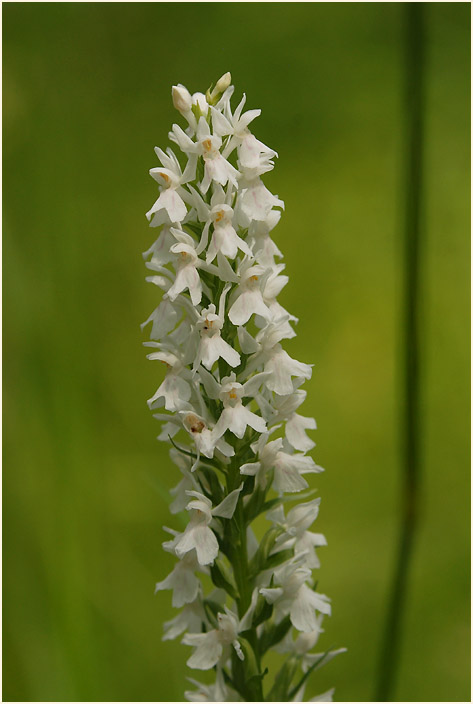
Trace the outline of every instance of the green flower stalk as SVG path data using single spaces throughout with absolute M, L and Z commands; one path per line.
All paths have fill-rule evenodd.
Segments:
M 182 478 L 173 491 L 172 513 L 187 511 L 188 522 L 184 532 L 166 529 L 171 538 L 162 545 L 178 559 L 170 575 L 156 585 L 156 590 L 172 589 L 172 604 L 182 611 L 165 625 L 164 640 L 182 636 L 182 643 L 193 648 L 187 663 L 193 669 L 215 671 L 215 682 L 208 686 L 191 679 L 196 689 L 185 693 L 189 701 L 301 701 L 309 675 L 344 649 L 313 654 L 322 626 L 322 619 L 332 612 L 329 598 L 315 590 L 312 571 L 320 566 L 317 549 L 327 543 L 323 535 L 309 530 L 318 515 L 320 499 L 313 497 L 305 476 L 322 471 L 307 453 L 315 446 L 305 431 L 316 429 L 315 420 L 297 413 L 307 394 L 300 387 L 311 375 L 311 366 L 292 359 L 280 343 L 295 336 L 295 319 L 276 299 L 287 282 L 281 253 L 269 235 L 280 219 L 284 203 L 264 186 L 261 176 L 273 168 L 276 153 L 251 134 L 249 126 L 261 110 L 244 111 L 245 95 L 233 112 L 230 103 L 234 89 L 228 72 L 205 94 L 191 94 L 181 84 L 172 88 L 173 103 L 188 125 L 184 129 L 175 123 L 168 137 L 180 151 L 154 149 L 161 164 L 149 172 L 159 185 L 159 197 L 146 215 L 159 236 L 145 255 L 150 281 L 165 293 L 144 326 L 151 324 L 148 358 L 166 364 L 166 376 L 147 404 L 163 424 L 159 439 L 171 444 L 170 455 Z M 271 649 L 286 655 L 280 671 L 272 678 L 264 661 Z M 258 543 L 251 524 L 260 516 L 266 518 L 266 532 Z M 332 701 L 332 690 L 311 701 Z M 203 586 L 211 581 L 213 587 L 207 594 Z

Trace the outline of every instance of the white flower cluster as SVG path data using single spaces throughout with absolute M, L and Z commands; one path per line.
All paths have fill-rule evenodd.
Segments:
M 164 291 L 162 300 L 142 327 L 151 324 L 149 359 L 165 363 L 166 375 L 147 404 L 163 424 L 159 439 L 173 443 L 169 454 L 183 476 L 173 492 L 172 513 L 186 509 L 190 519 L 183 533 L 167 529 L 172 537 L 163 547 L 179 559 L 170 575 L 156 585 L 156 590 L 171 589 L 173 606 L 183 609 L 177 617 L 165 624 L 165 640 L 184 634 L 182 642 L 195 648 L 187 663 L 191 668 L 216 671 L 216 684 L 207 687 L 192 680 L 198 689 L 185 694 L 190 701 L 264 701 L 262 659 L 270 648 L 289 654 L 266 700 L 301 701 L 308 674 L 339 652 L 311 654 L 320 632 L 323 615 L 330 615 L 330 600 L 313 589 L 312 569 L 320 566 L 315 548 L 327 544 L 323 535 L 308 530 L 318 515 L 320 498 L 300 503 L 286 513 L 283 506 L 292 498 L 283 495 L 308 489 L 305 475 L 322 471 L 307 454 L 315 445 L 305 432 L 316 427 L 315 421 L 297 413 L 307 394 L 299 388 L 311 375 L 311 366 L 292 359 L 280 343 L 295 336 L 293 325 L 297 321 L 276 299 L 287 282 L 281 253 L 269 235 L 280 219 L 283 202 L 266 188 L 260 177 L 272 169 L 275 152 L 257 139 L 248 128 L 261 110 L 244 110 L 245 96 L 233 113 L 229 102 L 234 90 L 227 72 L 207 94 L 190 94 L 183 85 L 173 86 L 173 104 L 188 123 L 185 131 L 175 123 L 168 137 L 181 151 L 154 149 L 161 164 L 149 172 L 159 185 L 159 196 L 147 214 L 151 227 L 160 227 L 156 241 L 144 255 L 150 281 Z M 271 523 L 259 545 L 250 524 L 263 513 Z M 332 691 L 310 701 L 331 701 Z M 203 584 L 211 579 L 214 589 L 205 595 Z M 294 641 L 293 629 L 301 633 Z

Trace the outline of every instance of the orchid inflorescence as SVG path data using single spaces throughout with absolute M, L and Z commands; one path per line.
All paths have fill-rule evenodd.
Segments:
M 161 165 L 149 171 L 160 187 L 159 197 L 147 214 L 151 227 L 160 227 L 158 238 L 144 255 L 150 281 L 164 291 L 161 301 L 143 326 L 151 324 L 148 358 L 166 364 L 166 376 L 148 403 L 163 426 L 158 439 L 171 443 L 170 456 L 183 477 L 173 491 L 172 514 L 186 509 L 190 518 L 183 532 L 165 528 L 171 537 L 162 546 L 179 559 L 170 575 L 156 585 L 156 590 L 172 589 L 172 604 L 182 611 L 165 625 L 165 641 L 183 635 L 182 642 L 194 649 L 187 663 L 190 668 L 215 671 L 215 683 L 203 685 L 191 679 L 197 689 L 185 693 L 189 701 L 302 701 L 308 676 L 342 650 L 311 653 L 322 630 L 322 618 L 331 613 L 330 599 L 313 588 L 312 569 L 320 567 L 315 548 L 327 544 L 323 535 L 308 530 L 318 515 L 320 498 L 312 498 L 305 475 L 322 471 L 307 453 L 315 446 L 305 431 L 316 428 L 315 420 L 297 413 L 307 394 L 299 386 L 311 376 L 311 366 L 292 359 L 280 343 L 295 336 L 296 319 L 279 304 L 276 298 L 288 281 L 279 250 L 269 235 L 279 220 L 284 203 L 264 186 L 261 176 L 272 169 L 275 152 L 257 139 L 248 128 L 261 110 L 244 111 L 245 95 L 233 113 L 229 102 L 234 90 L 229 72 L 205 93 L 190 94 L 183 85 L 173 86 L 173 104 L 188 124 L 185 131 L 175 123 L 168 137 L 182 153 L 154 148 Z M 270 649 L 286 654 L 286 660 L 272 681 L 263 660 Z M 270 524 L 259 543 L 250 524 L 262 515 Z M 307 499 L 286 512 L 284 506 L 297 496 Z M 332 690 L 310 701 L 332 701 Z M 204 594 L 204 584 L 211 584 L 211 592 Z

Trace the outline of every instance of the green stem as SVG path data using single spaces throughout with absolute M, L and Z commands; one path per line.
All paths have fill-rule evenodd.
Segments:
M 247 527 L 248 523 L 243 503 L 243 497 L 240 495 L 233 519 L 233 534 L 232 565 L 237 594 L 236 600 L 239 618 L 243 617 L 250 605 L 253 587 L 253 581 L 250 577 L 247 542 Z M 263 695 L 261 682 L 253 684 L 250 688 L 246 685 L 251 675 L 247 670 L 247 661 L 240 662 L 233 659 L 236 667 L 235 676 L 244 681 L 238 683 L 240 691 L 245 694 L 246 701 L 263 701 Z M 235 455 L 232 459 L 227 480 L 227 490 L 231 491 L 238 487 L 243 478 L 239 470 L 241 462 L 241 451 L 239 447 L 239 443 L 235 443 Z M 245 634 L 255 656 L 258 669 L 260 669 L 260 652 L 258 640 L 254 629 Z
M 406 601 L 409 570 L 417 521 L 420 476 L 419 446 L 421 434 L 420 418 L 419 369 L 419 325 L 420 223 L 422 195 L 424 90 L 424 9 L 422 3 L 404 3 L 406 18 L 406 162 L 405 185 L 406 189 L 405 220 L 405 291 L 403 329 L 404 335 L 404 376 L 405 396 L 402 421 L 403 433 L 403 459 L 402 516 L 396 564 L 393 577 L 379 665 L 378 678 L 375 701 L 391 701 L 397 677 L 402 638 L 403 619 Z
M 233 566 L 235 581 L 239 595 L 238 602 L 238 611 L 240 619 L 243 616 L 251 602 L 251 585 L 249 581 L 248 556 L 247 550 L 246 521 L 242 498 L 240 495 L 235 511 L 234 518 L 235 536 L 233 554 Z M 231 474 L 229 487 L 229 491 L 237 488 L 242 478 L 239 471 L 238 447 L 237 449 L 231 463 Z

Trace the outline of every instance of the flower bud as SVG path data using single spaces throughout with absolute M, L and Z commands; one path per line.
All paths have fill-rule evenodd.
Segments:
M 214 89 L 213 93 L 222 93 L 230 86 L 231 82 L 231 74 L 230 72 L 226 72 L 217 82 Z
M 207 101 L 212 105 L 215 105 L 221 97 L 225 90 L 230 86 L 231 82 L 231 76 L 230 72 L 227 72 L 219 79 L 213 89 L 209 88 L 206 94 Z
M 172 87 L 172 94 L 173 104 L 176 109 L 181 113 L 185 113 L 191 110 L 192 104 L 192 98 L 189 92 L 181 83 L 177 85 Z
M 206 117 L 209 109 L 209 105 L 204 94 L 200 92 L 192 94 L 192 109 L 198 121 L 200 116 Z

